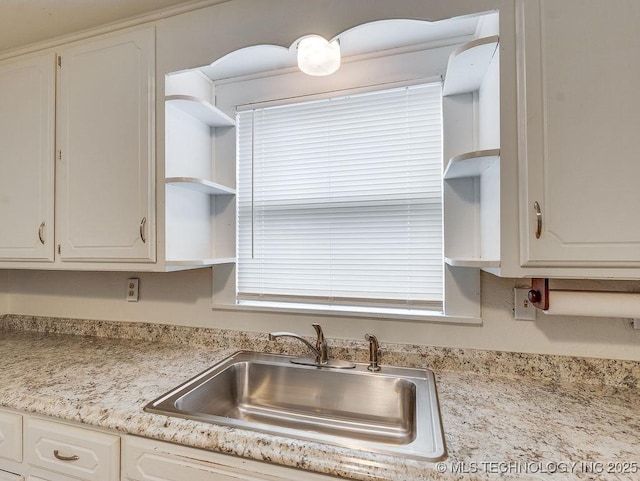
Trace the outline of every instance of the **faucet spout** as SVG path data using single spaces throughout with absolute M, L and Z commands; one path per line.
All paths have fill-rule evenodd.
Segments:
M 379 343 L 375 335 L 369 334 L 365 334 L 365 340 L 369 342 L 370 363 L 367 368 L 369 371 L 376 372 L 382 370 L 378 364 Z
M 313 323 L 312 326 L 315 330 L 317 335 L 316 344 L 316 350 L 318 357 L 319 355 L 319 360 L 320 364 L 326 364 L 328 360 L 327 345 L 325 337 L 322 329 L 320 325 L 316 323 Z
M 314 346 L 304 338 L 294 333 L 288 332 L 274 332 L 269 334 L 269 340 L 273 341 L 281 337 L 286 337 L 293 338 L 299 340 L 305 344 L 315 355 L 317 363 L 321 363 L 322 355 L 320 350 Z M 325 344 L 325 350 L 326 348 L 326 342 Z M 325 355 L 326 357 L 326 350 Z M 326 364 L 326 358 L 325 361 Z
M 320 368 L 327 368 L 350 369 L 357 367 L 353 362 L 342 360 L 328 360 L 328 354 L 327 343 L 322 329 L 319 324 L 314 323 L 313 326 L 317 335 L 315 346 L 301 336 L 290 332 L 275 332 L 269 333 L 269 340 L 272 341 L 280 337 L 288 337 L 296 339 L 304 343 L 315 355 L 315 359 L 307 358 L 297 358 L 291 359 L 291 363 L 309 366 L 314 366 Z

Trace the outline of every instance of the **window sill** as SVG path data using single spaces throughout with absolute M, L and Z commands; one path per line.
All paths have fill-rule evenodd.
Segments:
M 314 304 L 270 302 L 264 301 L 244 301 L 238 304 L 212 304 L 212 310 L 231 311 L 263 312 L 268 313 L 297 314 L 327 316 L 383 319 L 465 324 L 482 324 L 482 319 L 478 317 L 450 316 L 438 311 L 415 309 L 389 308 L 377 308 L 367 307 L 318 305 Z

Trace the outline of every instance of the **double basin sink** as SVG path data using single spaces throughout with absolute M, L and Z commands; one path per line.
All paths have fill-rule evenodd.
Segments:
M 242 351 L 238 352 L 147 405 L 144 411 L 235 427 L 293 438 L 331 444 L 365 451 L 395 455 L 429 461 L 441 460 L 445 455 L 445 450 L 433 373 L 427 370 L 383 366 L 379 372 L 369 372 L 365 364 L 357 364 L 351 369 L 335 369 L 294 364 L 291 356 Z

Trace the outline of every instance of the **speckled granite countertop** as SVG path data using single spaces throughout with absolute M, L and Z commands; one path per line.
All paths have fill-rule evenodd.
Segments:
M 262 434 L 227 427 L 144 413 L 143 405 L 237 350 L 296 352 L 296 343 L 269 343 L 266 335 L 156 325 L 64 320 L 7 316 L 0 318 L 0 406 L 57 417 L 137 435 L 358 480 L 483 480 L 487 479 L 640 480 L 640 363 L 544 356 L 383 344 L 383 363 L 419 367 L 430 367 L 436 373 L 448 458 L 439 464 L 358 452 L 344 448 Z M 335 357 L 364 361 L 368 355 L 363 342 L 329 342 Z

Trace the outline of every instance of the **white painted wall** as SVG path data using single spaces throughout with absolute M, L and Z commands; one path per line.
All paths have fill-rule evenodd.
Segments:
M 166 274 L 140 274 L 140 302 L 131 304 L 125 301 L 126 279 L 132 274 L 46 271 L 10 271 L 8 311 L 16 314 L 128 321 L 142 321 L 258 332 L 289 330 L 312 336 L 311 322 L 321 322 L 328 338 L 362 339 L 366 331 L 377 334 L 381 341 L 440 346 L 609 358 L 640 360 L 640 332 L 632 329 L 628 320 L 618 319 L 548 317 L 540 313 L 536 322 L 513 320 L 513 286 L 527 285 L 527 281 L 498 278 L 488 274 L 482 276 L 482 306 L 483 325 L 479 326 L 353 318 L 271 314 L 211 310 L 211 269 L 202 269 Z M 583 281 L 582 286 L 594 287 L 591 282 Z
M 143 274 L 43 271 L 13 271 L 0 274 L 0 312 L 17 314 L 126 321 L 143 321 L 264 332 L 275 330 L 291 330 L 311 336 L 311 322 L 321 322 L 329 338 L 362 339 L 366 331 L 376 333 L 381 341 L 443 346 L 640 360 L 640 331 L 632 331 L 628 320 L 616 319 L 540 317 L 536 322 L 513 321 L 513 286 L 527 282 L 482 275 L 483 325 L 477 326 L 354 318 L 269 314 L 211 310 L 212 279 L 210 268 L 169 274 Z M 499 6 L 513 18 L 513 4 L 508 0 L 452 0 L 432 3 L 427 13 L 424 1 L 417 0 L 351 0 L 348 4 L 342 0 L 279 0 L 277 10 L 271 2 L 239 0 L 177 18 L 162 21 L 158 29 L 158 77 L 175 70 L 200 66 L 234 49 L 268 40 L 272 43 L 287 46 L 299 36 L 313 32 L 329 37 L 369 19 L 399 17 L 420 18 L 416 13 L 442 18 L 454 11 L 461 14 Z M 511 82 L 504 90 L 505 95 L 501 115 L 503 119 L 515 119 L 515 82 Z M 140 300 L 137 304 L 124 301 L 126 280 L 130 276 L 140 277 Z M 500 30 L 502 38 L 506 39 L 501 61 L 513 63 L 513 28 Z M 502 140 L 501 149 L 515 159 L 516 148 L 514 126 Z M 503 223 L 517 225 L 517 202 L 502 206 Z M 502 172 L 508 185 L 517 186 L 517 169 L 512 167 Z M 517 229 L 513 229 L 506 240 L 517 246 Z M 503 255 L 517 256 L 517 250 L 510 250 Z M 158 162 L 165 160 L 160 152 Z

